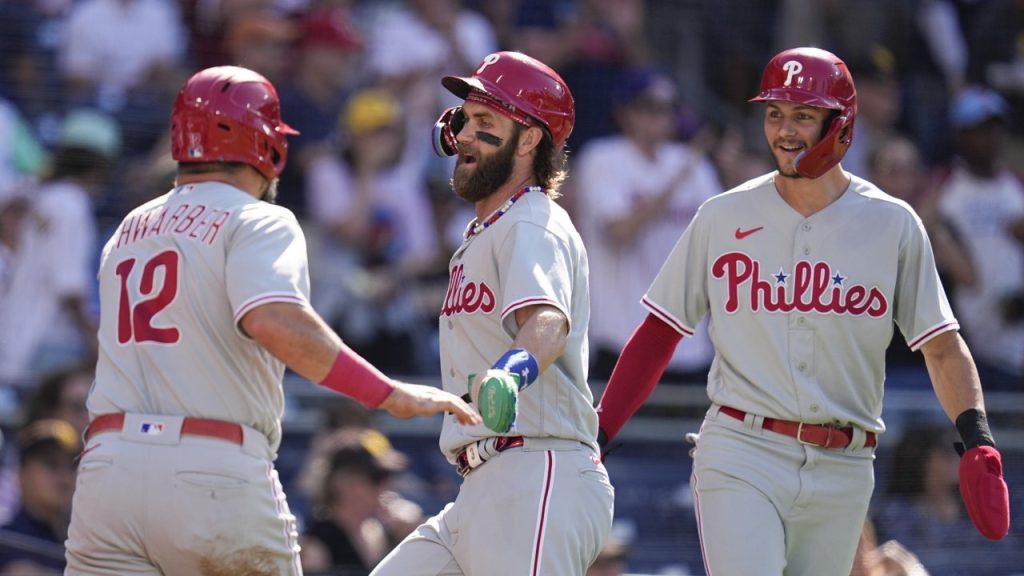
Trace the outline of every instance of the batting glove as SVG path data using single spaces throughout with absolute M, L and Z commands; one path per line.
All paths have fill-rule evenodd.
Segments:
M 1003 477 L 1001 455 L 995 447 L 985 413 L 972 408 L 961 414 L 955 421 L 964 443 L 956 443 L 955 447 L 961 455 L 959 470 L 960 492 L 970 519 L 981 534 L 992 540 L 999 540 L 1006 536 L 1009 530 L 1010 519 L 1008 487 Z
M 1008 534 L 1010 524 L 1008 487 L 1003 478 L 1001 456 L 995 446 L 980 446 L 963 451 L 959 468 L 960 492 L 970 519 L 981 534 L 992 540 L 1000 540 Z

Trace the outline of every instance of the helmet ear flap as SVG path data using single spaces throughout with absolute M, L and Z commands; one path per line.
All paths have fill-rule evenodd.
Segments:
M 852 143 L 855 113 L 849 109 L 840 113 L 833 118 L 825 134 L 817 144 L 796 158 L 796 171 L 800 176 L 811 179 L 818 178 L 839 163 Z
M 450 157 L 458 154 L 457 143 L 457 136 L 465 125 L 467 119 L 461 105 L 445 110 L 436 122 L 433 128 L 432 144 L 435 154 L 440 157 Z

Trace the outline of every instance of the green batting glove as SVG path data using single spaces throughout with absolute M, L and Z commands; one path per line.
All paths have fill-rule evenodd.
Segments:
M 517 412 L 517 402 L 519 387 L 519 376 L 502 370 L 490 369 L 484 375 L 480 387 L 477 403 L 478 410 L 486 427 L 495 432 L 502 434 L 508 432 L 512 427 L 515 421 Z M 471 389 L 475 375 L 469 375 L 469 385 Z

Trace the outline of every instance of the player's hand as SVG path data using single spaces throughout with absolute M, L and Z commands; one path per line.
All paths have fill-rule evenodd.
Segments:
M 993 446 L 980 445 L 963 452 L 959 467 L 960 490 L 968 515 L 980 533 L 991 540 L 1000 540 L 1009 532 L 1009 500 L 1008 489 L 1003 476 L 1000 452 Z
M 395 388 L 391 393 L 378 407 L 399 418 L 410 418 L 418 416 L 427 416 L 439 413 L 451 412 L 459 423 L 465 425 L 477 425 L 482 421 L 480 415 L 462 399 L 448 392 L 432 386 L 396 382 Z
M 511 374 L 503 370 L 491 369 L 480 375 L 470 375 L 470 397 L 477 407 L 486 427 L 500 434 L 508 432 L 514 424 L 516 419 L 519 384 L 519 378 L 517 374 Z
M 613 452 L 622 447 L 622 443 L 618 442 L 613 445 L 609 446 L 610 441 L 604 429 L 599 426 L 598 430 L 597 441 L 600 451 L 600 459 L 602 463 L 605 462 L 606 458 Z

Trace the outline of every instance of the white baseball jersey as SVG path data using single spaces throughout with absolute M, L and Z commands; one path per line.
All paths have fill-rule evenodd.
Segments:
M 124 219 L 104 248 L 99 271 L 101 310 L 99 337 L 100 346 L 95 385 L 87 401 L 91 413 L 129 412 L 202 417 L 246 424 L 265 434 L 274 451 L 280 443 L 284 399 L 281 383 L 285 366 L 239 329 L 238 322 L 252 308 L 271 302 L 291 302 L 306 305 L 309 297 L 306 244 L 295 217 L 287 209 L 260 201 L 242 191 L 222 183 L 210 182 L 180 187 L 135 209 Z
M 855 175 L 844 194 L 824 209 L 806 218 L 797 212 L 776 192 L 772 172 L 707 201 L 687 228 L 643 299 L 645 306 L 685 336 L 710 312 L 710 333 L 717 352 L 709 374 L 708 395 L 713 402 L 763 416 L 814 423 L 849 423 L 880 434 L 885 429 L 881 418 L 885 351 L 891 339 L 894 319 L 913 350 L 940 333 L 958 328 L 938 277 L 929 241 L 920 219 L 909 206 Z
M 35 192 L 30 215 L 25 221 L 18 248 L 14 255 L 9 284 L 0 301 L 0 381 L 29 378 L 38 368 L 50 368 L 46 366 L 34 366 L 33 358 L 43 347 L 82 349 L 81 338 L 68 313 L 60 305 L 62 298 L 77 296 L 88 299 L 94 295 L 93 274 L 97 236 L 91 201 L 86 191 L 71 181 L 55 181 L 42 186 Z
M 711 164 L 680 143 L 665 143 L 658 147 L 655 158 L 647 158 L 627 136 L 612 136 L 591 141 L 583 150 L 576 173 L 580 180 L 579 224 L 581 234 L 587 244 L 591 275 L 591 293 L 593 305 L 589 337 L 595 349 L 606 348 L 619 353 L 634 329 L 646 315 L 643 308 L 628 304 L 640 299 L 669 254 L 670 250 L 703 202 L 723 190 Z M 625 216 L 634 211 L 636 202 L 650 199 L 671 185 L 674 190 L 664 212 L 645 226 L 632 243 L 626 244 L 614 241 L 605 232 L 609 222 Z M 684 370 L 707 367 L 714 354 L 705 323 L 700 323 L 685 345 L 677 346 L 669 363 L 670 368 Z M 679 178 L 680 171 L 690 163 L 696 163 L 685 178 Z
M 510 348 L 518 330 L 514 314 L 517 309 L 542 303 L 560 309 L 570 323 L 564 354 L 519 395 L 517 422 L 510 435 L 577 440 L 596 448 L 597 418 L 587 380 L 588 350 L 587 329 L 589 317 L 588 268 L 586 250 L 566 211 L 541 192 L 530 192 L 523 195 L 503 216 L 462 245 L 449 261 L 450 283 L 440 314 L 440 343 L 443 389 L 458 395 L 467 394 L 469 375 L 484 372 Z M 439 446 L 452 463 L 458 449 L 475 440 L 495 435 L 482 424 L 474 427 L 461 426 L 449 415 L 445 416 Z
M 978 283 L 972 287 L 958 287 L 955 293 L 956 312 L 963 321 L 965 336 L 975 356 L 1015 374 L 1024 374 L 1024 323 L 1008 321 L 1003 311 L 1003 305 L 1006 299 L 1024 292 L 1024 252 L 1009 230 L 1012 223 L 1024 215 L 1024 187 L 1011 172 L 1003 170 L 996 178 L 982 178 L 974 176 L 961 166 L 956 166 L 942 188 L 940 206 L 943 217 L 950 222 L 968 249 L 977 273 Z

